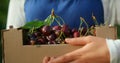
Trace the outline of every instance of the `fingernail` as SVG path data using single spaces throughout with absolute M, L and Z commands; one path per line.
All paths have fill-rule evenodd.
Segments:
M 49 62 L 47 63 L 52 63 L 54 62 L 50 62 L 55 59 L 55 57 L 51 57 Z

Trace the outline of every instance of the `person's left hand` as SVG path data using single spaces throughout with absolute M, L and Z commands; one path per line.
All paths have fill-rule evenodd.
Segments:
M 102 38 L 90 36 L 86 36 L 88 37 L 84 37 L 76 38 L 66 39 L 66 42 L 72 45 L 77 45 L 75 46 L 84 45 L 83 47 L 72 52 L 66 53 L 66 54 L 56 58 L 52 59 L 51 60 L 49 56 L 49 59 L 47 56 L 46 59 L 43 60 L 43 63 L 110 63 L 110 56 L 109 51 L 106 44 L 106 40 Z

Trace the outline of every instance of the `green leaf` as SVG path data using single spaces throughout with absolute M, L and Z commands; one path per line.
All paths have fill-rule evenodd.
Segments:
M 25 24 L 22 28 L 25 29 L 30 29 L 34 27 L 34 28 L 38 28 L 44 25 L 45 25 L 44 21 L 40 21 L 38 20 L 36 21 L 32 21 Z

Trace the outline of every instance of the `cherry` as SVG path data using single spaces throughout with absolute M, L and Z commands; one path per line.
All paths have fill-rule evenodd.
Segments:
M 61 30 L 61 26 L 55 25 L 57 26 L 52 27 L 52 30 Z
M 41 35 L 41 33 L 37 31 L 38 32 L 34 32 L 34 34 L 36 37 Z
M 47 43 L 50 44 L 55 44 L 57 43 L 53 40 L 51 40 Z
M 82 35 L 85 35 L 87 31 L 87 28 L 83 28 L 83 30 L 81 32 Z
M 61 30 L 57 30 L 53 32 L 55 33 L 57 37 L 59 37 L 61 33 Z
M 73 28 L 72 31 L 72 33 L 77 32 L 79 31 L 75 28 Z
M 71 35 L 70 34 L 70 30 L 68 26 L 69 25 L 63 24 L 61 29 L 63 33 L 67 36 Z
M 54 33 L 50 35 L 46 38 L 51 41 L 52 41 L 56 39 L 56 35 Z
M 74 39 L 75 38 L 80 36 L 80 33 L 78 32 L 74 32 L 73 35 Z
M 30 40 L 30 44 L 33 45 L 35 45 L 36 41 L 34 40 Z
M 43 25 L 42 32 L 45 36 L 46 36 L 50 35 L 52 31 L 51 27 L 46 25 L 44 27 Z
M 33 40 L 37 39 L 35 38 L 37 37 L 33 34 L 28 34 L 28 39 Z
M 38 38 L 37 41 L 36 45 L 37 44 L 46 44 L 47 43 L 47 39 L 43 38 Z

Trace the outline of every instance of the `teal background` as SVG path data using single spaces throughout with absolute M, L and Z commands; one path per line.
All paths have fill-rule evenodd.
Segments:
M 0 30 L 5 29 L 7 17 L 8 10 L 9 0 L 1 0 L 0 3 Z M 0 63 L 2 63 L 2 53 L 1 40 L 1 30 L 0 32 Z M 120 32 L 120 26 L 116 25 L 118 29 L 118 32 Z M 118 33 L 118 38 L 120 38 L 120 33 Z M 13 15 L 13 17 L 14 17 L 14 16 Z

